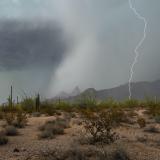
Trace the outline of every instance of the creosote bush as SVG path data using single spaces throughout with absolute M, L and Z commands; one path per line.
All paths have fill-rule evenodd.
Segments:
M 1 110 L 0 113 L 0 120 L 4 118 L 4 114 Z
M 17 129 L 13 126 L 6 126 L 5 131 L 6 135 L 9 136 L 16 136 L 18 133 Z
M 0 145 L 4 145 L 8 143 L 8 138 L 5 136 L 0 136 Z
M 60 135 L 64 134 L 64 129 L 68 128 L 69 126 L 69 122 L 64 119 L 58 118 L 56 120 L 48 121 L 43 125 L 39 127 L 39 129 L 41 132 L 38 136 L 39 139 L 43 139 L 47 138 L 51 139 L 55 137 L 55 135 Z
M 130 157 L 126 149 L 126 148 L 118 146 L 117 145 L 116 149 L 112 150 L 107 150 L 103 148 L 99 151 L 97 153 L 96 160 L 130 160 Z
M 131 108 L 139 107 L 140 106 L 140 102 L 138 100 L 134 99 L 129 99 L 125 101 L 124 101 L 120 104 L 122 107 Z
M 13 123 L 14 126 L 18 128 L 24 128 L 27 124 L 27 120 L 28 122 L 27 118 L 27 114 L 22 112 L 23 111 L 20 111 L 16 114 L 16 118 L 14 122 Z
M 125 149 L 121 148 L 117 148 L 114 152 L 112 156 L 112 160 L 130 160 L 130 158 L 128 154 Z
M 156 123 L 160 123 L 160 115 L 156 115 L 154 118 Z
M 6 121 L 8 125 L 12 125 L 18 128 L 22 128 L 26 126 L 27 122 L 27 114 L 19 110 L 20 111 L 15 112 L 17 113 L 13 112 L 9 112 L 4 114 L 4 118 Z
M 107 111 L 105 112 L 101 112 L 94 114 L 91 115 L 85 118 L 84 123 L 84 127 L 86 131 L 87 135 L 88 133 L 90 137 L 90 142 L 91 144 L 100 143 L 104 143 L 109 144 L 114 142 L 117 138 L 117 137 L 116 133 L 112 130 L 116 121 L 114 119 L 111 111 Z
M 4 114 L 4 118 L 6 121 L 8 125 L 12 125 L 12 123 L 15 119 L 16 118 L 16 114 L 12 112 L 9 112 Z
M 8 143 L 8 139 L 5 134 L 5 132 L 1 131 L 0 134 L 0 145 L 4 145 Z
M 137 121 L 138 124 L 140 128 L 144 128 L 146 125 L 146 120 L 144 118 L 140 117 L 139 117 Z

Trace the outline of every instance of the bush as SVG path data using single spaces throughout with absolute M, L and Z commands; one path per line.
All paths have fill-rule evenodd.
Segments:
M 100 108 L 117 108 L 119 105 L 119 103 L 112 98 L 108 98 L 108 99 L 102 102 L 98 105 Z
M 124 148 L 120 147 L 116 147 L 116 149 L 112 151 L 113 150 L 107 150 L 103 148 L 103 149 L 98 152 L 97 151 L 97 155 L 96 159 L 99 160 L 130 160 L 130 158 L 127 152 Z
M 22 103 L 21 101 L 21 106 L 23 110 L 29 113 L 32 113 L 35 109 L 35 99 L 31 97 L 27 97 L 26 95 L 25 99 L 24 97 Z
M 7 139 L 5 131 L 0 131 L 0 145 L 4 145 L 8 143 L 8 137 Z
M 57 135 L 61 135 L 64 134 L 64 129 L 69 127 L 69 126 L 68 122 L 63 119 L 58 118 L 55 120 L 46 122 L 45 124 L 39 127 L 39 129 L 41 132 L 42 133 L 37 136 L 41 139 L 42 138 L 54 138 L 56 134 Z
M 22 128 L 26 126 L 27 124 L 27 114 L 22 112 L 23 111 L 19 111 L 16 116 L 16 119 L 13 124 L 15 127 Z
M 83 93 L 80 98 L 77 102 L 77 105 L 81 108 L 89 108 L 93 109 L 96 108 L 97 102 L 96 103 L 95 93 L 94 92 L 96 91 L 92 90 L 91 90 L 87 93 Z
M 61 148 L 55 148 L 54 150 L 50 151 L 45 151 L 44 153 L 42 152 L 39 156 L 38 154 L 38 159 L 41 160 L 89 160 L 88 155 L 86 152 L 86 151 L 76 147 L 71 148 L 73 149 L 65 150 Z
M 108 111 L 106 112 L 100 112 L 96 114 L 94 114 L 90 117 L 87 117 L 84 122 L 84 127 L 86 131 L 86 133 L 90 135 L 91 136 L 91 140 L 90 143 L 94 144 L 98 142 L 99 143 L 105 143 L 109 144 L 113 142 L 117 139 L 117 137 L 116 133 L 112 131 L 113 125 L 115 122 L 112 116 L 112 112 Z
M 156 123 L 160 123 L 160 115 L 156 115 L 154 118 Z
M 16 136 L 18 133 L 17 129 L 13 126 L 8 126 L 5 128 L 5 132 L 7 136 Z
M 54 104 L 56 109 L 59 110 L 67 112 L 72 112 L 73 108 L 73 106 L 68 102 L 63 101 L 59 101 Z
M 69 118 L 62 119 L 64 118 L 57 118 L 56 123 L 56 125 L 61 127 L 62 128 L 67 129 L 65 128 L 69 128 L 69 124 L 70 120 Z
M 130 160 L 128 153 L 126 152 L 127 151 L 122 148 L 119 148 L 115 150 L 112 156 L 113 158 L 111 159 L 116 160 Z
M 54 138 L 54 136 L 51 130 L 45 130 L 41 132 L 38 136 L 39 139 L 50 139 Z
M 144 118 L 138 118 L 137 122 L 140 127 L 140 128 L 144 128 L 146 126 L 146 122 Z
M 110 111 L 112 120 L 114 123 L 114 125 L 118 125 L 122 122 L 124 122 L 128 121 L 127 116 L 123 110 L 119 108 L 111 108 Z
M 11 112 L 7 112 L 9 113 L 5 113 L 4 118 L 6 121 L 8 125 L 12 125 L 12 123 L 16 118 L 16 114 Z
M 12 125 L 19 128 L 23 128 L 27 123 L 27 117 L 26 113 L 24 113 L 21 111 L 17 111 L 17 113 L 13 113 L 9 112 L 10 113 L 5 113 L 4 119 L 5 119 L 8 125 Z
M 40 106 L 41 113 L 46 114 L 50 116 L 53 116 L 55 114 L 56 110 L 53 104 L 48 102 L 49 101 L 45 101 L 41 103 L 41 108 Z
M 2 137 L 0 134 L 0 145 L 4 145 L 8 143 L 8 138 L 7 137 L 2 135 Z
M 4 114 L 1 110 L 0 112 L 0 119 L 3 119 L 4 118 Z
M 127 99 L 127 100 L 120 103 L 120 106 L 127 108 L 133 108 L 141 106 L 140 105 L 138 100 L 134 99 Z
M 148 109 L 148 113 L 152 115 L 153 116 L 160 115 L 160 101 L 159 101 L 155 99 L 148 98 L 143 102 L 143 106 L 146 106 Z

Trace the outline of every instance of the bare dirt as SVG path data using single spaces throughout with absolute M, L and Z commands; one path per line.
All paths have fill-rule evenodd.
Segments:
M 80 123 L 81 119 L 79 118 L 71 118 L 70 128 L 65 129 L 65 134 L 56 136 L 57 137 L 53 139 L 43 140 L 39 140 L 37 135 L 41 132 L 37 129 L 47 121 L 56 118 L 53 116 L 49 117 L 45 116 L 39 117 L 32 117 L 28 118 L 28 124 L 25 128 L 19 129 L 19 135 L 13 137 L 9 137 L 9 142 L 5 145 L 0 147 L 0 160 L 24 160 L 37 158 L 40 153 L 44 152 L 44 153 L 50 150 L 54 150 L 56 148 L 63 148 L 65 150 L 72 148 L 76 146 L 80 146 L 82 148 L 98 148 L 90 145 L 83 145 L 80 143 L 82 135 L 84 134 L 83 127 Z M 104 146 L 107 150 L 115 147 L 118 145 L 119 146 L 125 147 L 130 156 L 132 160 L 160 160 L 160 133 L 152 133 L 146 132 L 138 126 L 135 122 L 134 124 L 125 124 L 119 127 L 116 131 L 119 135 L 119 139 L 113 144 Z M 151 119 L 147 118 L 147 127 L 151 126 L 155 126 L 160 130 L 160 125 L 156 123 Z M 143 115 L 144 110 L 139 110 L 135 112 L 140 116 L 146 118 L 144 114 Z M 0 120 L 0 128 L 2 128 L 4 122 Z

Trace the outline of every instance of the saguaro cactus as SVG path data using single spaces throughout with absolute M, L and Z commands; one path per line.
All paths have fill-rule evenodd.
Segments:
M 36 98 L 36 111 L 39 111 L 40 109 L 40 97 L 39 92 Z
M 13 89 L 12 84 L 10 90 L 9 103 L 9 105 L 12 109 L 13 105 Z
M 17 95 L 17 104 L 19 104 L 19 99 Z

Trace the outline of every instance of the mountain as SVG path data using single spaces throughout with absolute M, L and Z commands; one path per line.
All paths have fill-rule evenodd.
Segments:
M 71 93 L 70 96 L 76 96 L 80 94 L 81 92 L 78 86 L 76 86 Z
M 77 88 L 77 95 L 71 95 L 63 99 L 69 101 L 74 101 L 78 99 L 84 95 L 94 95 L 94 98 L 95 96 L 97 100 L 104 100 L 111 97 L 117 100 L 123 100 L 128 98 L 129 93 L 128 88 L 128 84 L 124 84 L 114 88 L 109 89 L 97 90 L 96 90 L 93 88 L 86 89 L 84 92 L 80 93 L 80 92 Z M 131 83 L 132 94 L 132 98 L 135 99 L 143 99 L 147 97 L 156 98 L 154 97 L 160 98 L 160 80 L 156 80 L 158 81 L 148 82 L 137 82 Z
M 131 84 L 132 98 L 135 99 L 143 99 L 147 97 L 151 97 L 153 98 L 155 97 L 160 98 L 160 80 L 152 82 L 136 82 Z M 123 85 L 110 89 L 101 90 L 97 91 L 95 97 L 96 95 L 97 99 L 103 100 L 109 97 L 111 97 L 117 100 L 123 100 L 128 98 L 129 93 L 128 88 L 128 84 L 124 84 L 126 85 Z
M 56 97 L 53 98 L 56 99 L 60 99 L 58 98 L 62 99 L 66 99 L 72 97 L 77 96 L 81 94 L 81 92 L 78 86 L 76 86 L 71 93 L 68 93 L 63 91 L 59 93 Z

